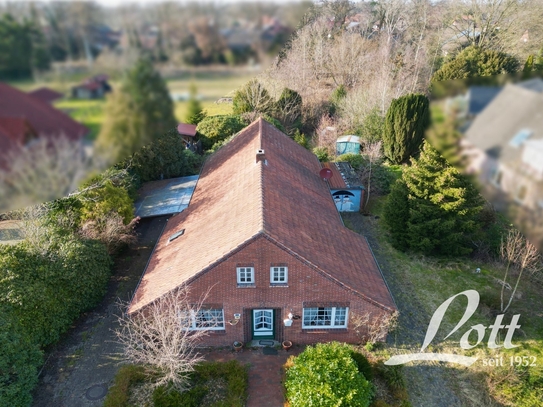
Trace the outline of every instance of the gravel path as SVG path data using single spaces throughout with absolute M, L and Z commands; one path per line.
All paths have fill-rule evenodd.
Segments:
M 427 314 L 419 299 L 415 295 L 410 281 L 401 274 L 388 259 L 380 246 L 376 236 L 377 220 L 372 216 L 363 216 L 359 214 L 344 214 L 344 218 L 353 229 L 367 238 L 388 284 L 400 312 L 398 328 L 387 340 L 388 344 L 393 347 L 401 347 L 405 346 L 420 350 L 431 316 Z M 457 391 L 452 388 L 451 375 L 452 369 L 439 365 L 418 365 L 408 364 L 403 369 L 411 402 L 414 407 L 450 407 L 471 406 L 466 402 L 462 402 Z
M 122 254 L 116 263 L 116 269 L 108 288 L 108 292 L 101 305 L 91 312 L 82 316 L 60 342 L 46 353 L 46 361 L 40 375 L 39 383 L 34 392 L 34 407 L 97 407 L 102 405 L 108 388 L 113 384 L 114 377 L 122 360 L 120 346 L 115 341 L 114 330 L 118 327 L 116 315 L 118 311 L 116 304 L 117 297 L 127 301 L 135 288 L 144 269 L 156 241 L 161 233 L 167 217 L 143 219 L 138 226 L 139 242 L 137 247 Z

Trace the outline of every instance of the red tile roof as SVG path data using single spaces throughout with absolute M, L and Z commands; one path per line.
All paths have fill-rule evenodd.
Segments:
M 270 124 L 259 118 L 208 159 L 201 174 L 189 207 L 183 212 L 171 218 L 158 242 L 132 301 L 129 312 L 133 312 L 147 305 L 221 261 L 238 248 L 262 235 L 340 285 L 348 287 L 361 297 L 387 310 L 395 310 L 395 304 L 380 272 L 365 238 L 344 227 L 327 186 L 318 175 L 321 167 L 315 155 L 297 144 Z M 168 242 L 169 237 L 181 229 L 186 230 L 181 238 Z M 266 161 L 256 161 L 257 149 L 264 149 Z
M 23 118 L 29 123 L 39 136 L 54 137 L 62 135 L 71 140 L 77 140 L 82 138 L 89 131 L 86 127 L 75 121 L 61 111 L 56 109 L 49 104 L 6 84 L 0 82 L 0 116 L 9 117 Z
M 322 167 L 330 169 L 332 172 L 332 176 L 328 181 L 329 187 L 332 189 L 343 189 L 347 188 L 347 186 L 341 175 L 340 171 L 336 167 L 335 163 L 325 162 L 327 163 L 322 163 Z
M 185 136 L 194 137 L 196 134 L 196 125 L 182 123 L 178 123 L 177 129 L 178 133 Z
M 37 99 L 43 102 L 50 103 L 51 103 L 56 100 L 61 98 L 65 96 L 64 95 L 49 88 L 45 87 L 42 87 L 27 93 Z

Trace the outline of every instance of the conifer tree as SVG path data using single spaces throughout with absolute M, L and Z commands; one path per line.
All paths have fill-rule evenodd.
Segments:
M 206 117 L 206 113 L 203 110 L 200 101 L 198 100 L 196 84 L 192 83 L 189 90 L 189 97 L 188 101 L 187 112 L 185 118 L 185 122 L 191 124 L 197 125 L 200 122 Z
M 116 162 L 124 158 L 143 146 L 151 142 L 157 137 L 165 133 L 176 125 L 173 108 L 173 103 L 170 97 L 166 84 L 159 73 L 155 71 L 150 59 L 140 59 L 136 64 L 125 76 L 120 87 L 113 92 L 108 99 L 106 107 L 106 117 L 96 143 L 97 154 L 105 155 L 111 162 Z
M 405 162 L 412 156 L 418 153 L 422 142 L 424 138 L 424 133 L 429 124 L 429 102 L 426 96 L 419 94 L 408 94 L 392 101 L 386 115 L 383 134 L 384 152 L 386 157 L 392 162 L 398 164 Z
M 394 187 L 385 207 L 385 223 L 393 236 L 393 242 L 400 249 L 406 248 L 427 254 L 450 255 L 460 255 L 470 253 L 469 238 L 478 225 L 476 219 L 483 205 L 480 195 L 468 178 L 461 174 L 453 167 L 432 147 L 425 141 L 419 159 L 412 159 L 412 165 L 404 170 L 401 180 Z

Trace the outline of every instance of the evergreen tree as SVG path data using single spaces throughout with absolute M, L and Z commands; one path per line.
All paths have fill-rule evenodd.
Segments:
M 484 49 L 476 46 L 469 46 L 463 50 L 451 60 L 443 65 L 439 70 L 435 72 L 432 78 L 432 82 L 438 81 L 458 79 L 464 79 L 479 76 L 492 76 L 496 75 L 516 72 L 519 67 L 519 62 L 513 57 L 505 53 L 497 51 Z
M 405 162 L 412 156 L 418 153 L 423 140 L 425 131 L 429 124 L 429 102 L 426 96 L 419 94 L 408 94 L 392 101 L 386 115 L 383 134 L 384 154 L 391 162 L 399 164 Z
M 401 180 L 395 184 L 384 209 L 385 222 L 392 235 L 393 243 L 400 249 L 409 249 L 426 254 L 451 255 L 462 255 L 470 252 L 469 239 L 477 227 L 477 217 L 483 206 L 482 200 L 478 192 L 469 180 L 443 158 L 435 149 L 425 142 L 419 159 L 412 159 L 412 165 L 404 170 Z
M 186 116 L 185 117 L 185 122 L 187 123 L 196 125 L 206 117 L 206 113 L 203 110 L 200 102 L 197 97 L 197 90 L 196 86 L 193 82 L 190 86 L 188 103 Z
M 108 99 L 106 109 L 107 114 L 96 143 L 96 147 L 98 152 L 107 156 L 112 162 L 116 162 L 124 158 L 143 146 L 151 142 L 175 126 L 176 122 L 174 115 L 173 106 L 166 84 L 159 74 L 153 68 L 151 61 L 147 59 L 140 59 L 133 68 L 125 76 L 120 87 Z

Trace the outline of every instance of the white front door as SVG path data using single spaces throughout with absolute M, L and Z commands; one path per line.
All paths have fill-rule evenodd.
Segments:
M 273 325 L 273 310 L 269 309 L 254 309 L 253 312 L 253 336 L 261 338 L 262 337 L 273 338 L 274 334 Z

